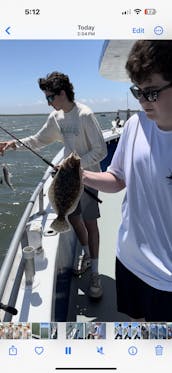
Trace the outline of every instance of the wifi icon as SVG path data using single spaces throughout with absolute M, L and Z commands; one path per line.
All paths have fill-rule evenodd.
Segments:
M 134 8 L 134 12 L 137 14 L 140 14 L 141 10 L 142 9 L 137 9 L 139 8 L 135 9 Z

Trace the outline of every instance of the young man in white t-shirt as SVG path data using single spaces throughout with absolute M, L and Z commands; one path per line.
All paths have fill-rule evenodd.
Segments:
M 54 108 L 43 127 L 33 136 L 21 139 L 23 143 L 34 149 L 38 149 L 43 147 L 56 141 L 60 141 L 64 143 L 64 157 L 67 157 L 71 152 L 76 151 L 79 155 L 81 159 L 81 166 L 93 171 L 100 171 L 100 161 L 106 157 L 107 151 L 106 144 L 97 120 L 91 109 L 84 105 L 75 101 L 74 88 L 67 75 L 59 72 L 53 72 L 44 78 L 40 78 L 38 82 L 40 88 L 44 93 L 47 100 L 48 104 Z M 82 246 L 82 250 L 84 254 L 79 260 L 79 264 L 74 269 L 74 273 L 78 275 L 84 273 L 91 265 L 91 278 L 88 293 L 89 296 L 96 299 L 101 297 L 103 293 L 100 277 L 98 271 L 99 241 L 99 233 L 97 220 L 100 216 L 98 204 L 97 200 L 84 191 L 79 204 L 74 212 L 69 216 L 69 220 L 73 227 L 77 235 Z M 6 149 L 25 149 L 22 145 L 14 140 L 0 143 L 0 153 L 4 153 Z M 92 189 L 89 191 L 97 197 L 98 192 Z
M 122 222 L 119 229 L 117 249 L 116 272 L 116 279 L 118 311 L 128 314 L 131 319 L 137 319 L 149 321 L 172 321 L 172 188 L 172 41 L 139 40 L 135 43 L 129 55 L 126 65 L 126 69 L 133 84 L 131 91 L 143 108 L 142 112 L 131 117 L 127 122 L 112 161 L 106 172 L 102 173 L 83 172 L 83 179 L 85 184 L 104 192 L 114 193 L 126 188 L 126 192 L 122 206 Z

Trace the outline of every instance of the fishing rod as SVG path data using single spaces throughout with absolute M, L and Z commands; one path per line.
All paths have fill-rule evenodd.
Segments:
M 13 134 L 7 130 L 5 129 L 1 126 L 0 127 L 1 131 L 2 130 L 16 140 L 22 145 L 33 153 L 48 165 L 51 166 L 57 173 L 57 167 L 55 166 L 48 160 L 42 156 L 37 152 L 34 150 L 29 146 L 25 144 L 18 138 Z M 102 200 L 101 200 L 91 192 L 91 191 L 84 187 L 84 191 L 88 194 L 94 199 L 98 201 L 96 202 L 102 203 Z
M 55 171 L 56 169 L 56 168 L 53 164 L 43 157 L 37 152 L 34 150 L 29 146 L 25 144 L 13 134 L 7 130 L 5 129 L 1 126 L 0 125 L 0 129 L 1 129 L 6 133 L 16 140 L 22 145 L 32 152 L 36 155 L 48 165 L 52 167 Z

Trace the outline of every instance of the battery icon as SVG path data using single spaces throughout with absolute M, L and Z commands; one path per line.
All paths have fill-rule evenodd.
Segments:
M 157 11 L 155 10 L 157 9 L 151 8 L 148 9 L 148 8 L 144 10 L 144 14 L 149 15 L 155 15 Z

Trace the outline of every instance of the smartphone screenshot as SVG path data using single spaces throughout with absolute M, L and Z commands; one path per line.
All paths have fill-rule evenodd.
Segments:
M 171 231 L 172 137 L 172 75 L 171 71 L 172 53 L 172 31 L 169 4 L 154 2 L 136 1 L 115 3 L 111 0 L 82 2 L 77 0 L 58 2 L 53 0 L 46 4 L 38 1 L 30 3 L 19 0 L 13 4 L 7 0 L 1 9 L 0 22 L 1 37 L 0 44 L 1 89 L 0 94 L 0 346 L 0 360 L 7 371 L 21 372 L 25 369 L 46 373 L 75 371 L 81 372 L 144 372 L 149 370 L 171 372 L 172 304 L 172 235 Z

